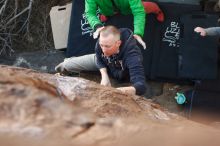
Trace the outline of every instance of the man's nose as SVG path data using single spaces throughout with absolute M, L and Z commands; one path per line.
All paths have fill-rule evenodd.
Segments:
M 107 52 L 107 50 L 103 50 L 103 53 L 106 54 Z
M 107 49 L 103 49 L 102 51 L 105 56 L 108 56 L 108 52 Z
M 102 47 L 102 51 L 105 52 L 107 51 L 107 47 Z

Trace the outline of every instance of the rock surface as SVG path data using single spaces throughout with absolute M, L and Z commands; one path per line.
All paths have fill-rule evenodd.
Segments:
M 0 75 L 0 145 L 9 145 L 16 146 L 20 145 L 24 146 L 32 144 L 33 145 L 79 145 L 97 145 L 126 145 L 130 146 L 137 145 L 167 145 L 183 146 L 208 145 L 217 146 L 220 142 L 219 138 L 220 131 L 204 125 L 190 121 L 184 118 L 171 113 L 150 101 L 138 96 L 133 96 L 124 94 L 113 88 L 100 86 L 96 83 L 77 77 L 66 77 L 38 72 L 28 69 L 5 66 L 2 65 Z

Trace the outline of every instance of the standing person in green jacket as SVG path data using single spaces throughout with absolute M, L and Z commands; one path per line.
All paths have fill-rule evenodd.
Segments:
M 164 21 L 164 15 L 163 13 L 156 3 L 150 2 L 143 2 L 140 0 L 85 0 L 85 13 L 88 21 L 90 25 L 94 30 L 93 38 L 97 38 L 99 34 L 99 33 L 103 26 L 100 20 L 97 16 L 96 13 L 99 8 L 101 15 L 102 19 L 106 20 L 108 16 L 112 16 L 118 13 L 125 15 L 132 14 L 133 14 L 134 18 L 134 36 L 137 41 L 142 45 L 145 50 L 146 46 L 145 43 L 142 39 L 143 35 L 144 35 L 145 23 L 145 19 L 146 13 L 153 13 L 157 15 L 157 20 L 161 22 Z

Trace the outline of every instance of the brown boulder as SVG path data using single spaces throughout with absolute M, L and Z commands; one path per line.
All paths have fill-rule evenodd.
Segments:
M 32 70 L 5 66 L 0 66 L 1 71 L 0 74 L 0 134 L 1 144 L 8 145 L 30 145 L 30 143 L 41 145 L 54 145 L 55 142 L 67 145 L 166 145 L 174 145 L 178 146 L 187 145 L 218 145 L 219 141 L 220 131 L 188 120 L 174 114 L 170 113 L 159 106 L 141 97 L 128 95 L 124 94 L 113 88 L 100 86 L 96 83 L 81 78 L 71 77 L 66 77 L 36 72 Z M 15 142 L 9 140 L 11 135 Z M 21 138 L 25 137 L 25 141 Z

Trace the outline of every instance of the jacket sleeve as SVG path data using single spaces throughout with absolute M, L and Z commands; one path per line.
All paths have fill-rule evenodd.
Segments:
M 92 28 L 92 29 L 96 30 L 98 27 L 102 26 L 102 24 L 100 20 L 98 18 L 96 14 L 96 12 L 98 8 L 97 4 L 96 4 L 95 0 L 85 0 L 85 14 L 87 19 L 89 23 Z
M 206 35 L 213 36 L 220 36 L 220 27 L 213 27 L 205 29 L 205 32 L 208 34 Z
M 146 86 L 144 70 L 142 63 L 142 59 L 140 55 L 141 54 L 139 54 L 135 52 L 131 53 L 129 53 L 129 54 L 126 58 L 126 64 L 129 70 L 130 80 L 130 81 L 133 85 L 133 86 L 136 90 L 136 94 L 138 95 L 142 95 L 144 94 L 146 90 Z
M 145 25 L 146 17 L 145 17 L 146 15 L 143 5 L 141 1 L 142 0 L 129 0 L 129 4 L 133 15 L 134 17 L 134 34 L 140 35 L 142 38 L 144 34 Z

